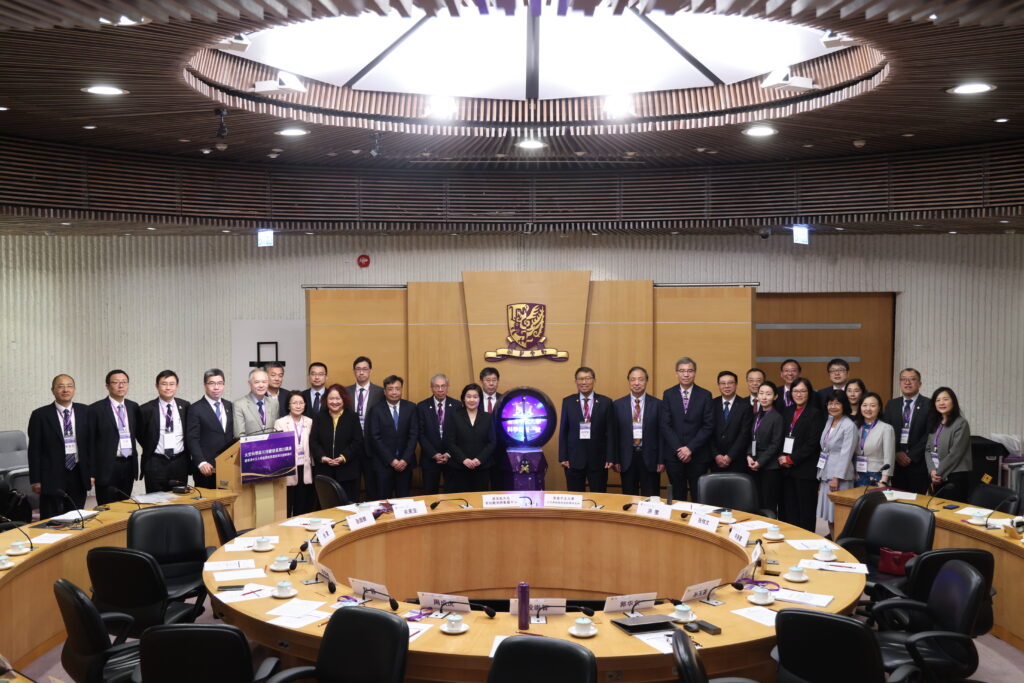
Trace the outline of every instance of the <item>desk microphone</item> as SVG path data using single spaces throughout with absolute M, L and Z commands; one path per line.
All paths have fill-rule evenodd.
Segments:
M 587 501 L 592 503 L 591 509 L 603 509 L 605 506 L 598 504 L 596 500 L 589 498 L 583 498 L 581 502 L 583 501 Z
M 634 502 L 630 502 L 632 503 L 627 503 L 622 506 L 622 511 L 627 511 L 634 506 L 638 504 Z
M 370 587 L 365 587 L 362 593 L 362 598 L 367 600 L 367 593 L 388 599 L 390 608 L 396 612 L 399 608 L 399 603 L 394 597 Z
M 660 603 L 662 601 L 667 601 L 674 605 L 682 604 L 682 601 L 677 599 L 665 597 L 658 597 L 656 598 L 649 598 L 635 601 L 631 607 L 631 611 L 637 611 L 637 605 L 647 602 L 651 602 L 653 606 Z
M 79 523 L 78 530 L 85 530 L 85 521 L 78 506 L 65 490 L 58 488 L 57 492 L 63 499 L 69 502 L 79 518 Z M 68 529 L 74 529 L 75 525 L 73 525 Z
M 926 502 L 925 508 L 931 510 L 930 505 L 933 499 L 948 488 L 954 484 L 951 482 L 947 482 L 939 488 L 935 490 L 930 498 Z
M 985 523 L 984 527 L 986 530 L 989 529 L 989 521 L 991 517 L 998 509 L 1001 506 L 1005 503 L 1015 503 L 1018 499 L 1018 495 L 1010 495 L 998 503 L 985 519 Z
M 34 545 L 31 538 L 24 530 L 21 525 L 13 527 L 16 529 L 28 540 L 29 544 L 29 551 L 34 550 Z M 12 520 L 6 516 L 0 515 L 0 522 L 3 522 L 15 524 L 20 524 Z
M 447 499 L 442 499 L 435 501 L 430 504 L 430 509 L 433 510 L 437 508 L 440 504 L 444 502 L 459 501 L 463 501 L 464 505 L 459 507 L 466 508 L 471 508 L 469 501 L 463 498 L 449 498 Z
M 535 506 L 535 504 L 533 500 L 530 496 L 519 496 L 520 501 L 524 500 L 528 502 L 530 507 Z
M 178 488 L 185 489 L 180 492 L 186 494 L 190 491 L 194 491 L 197 495 L 192 499 L 197 500 L 201 500 L 204 498 L 201 491 L 198 487 L 188 485 L 187 481 L 183 482 L 176 480 L 170 480 L 169 483 L 172 489 Z M 173 492 L 178 493 L 178 490 Z
M 729 585 L 738 591 L 742 591 L 744 588 L 744 584 L 738 581 L 734 581 L 720 584 L 711 589 L 705 598 L 702 599 L 701 602 L 715 606 L 722 604 L 720 601 L 713 601 L 713 596 L 716 590 Z
M 142 508 L 142 503 L 137 500 L 130 494 L 124 492 L 116 487 L 112 486 L 108 486 L 108 491 L 112 491 L 123 496 L 127 499 L 136 504 L 141 511 Z
M 440 612 L 444 612 L 445 605 L 466 605 L 472 608 L 476 608 L 483 611 L 488 617 L 493 619 L 496 615 L 496 611 L 492 607 L 476 603 L 456 601 L 449 600 L 442 603 L 438 609 Z
M 581 612 L 586 616 L 590 617 L 594 616 L 595 611 L 589 607 L 577 605 L 566 605 L 564 609 L 566 613 L 571 612 Z M 542 604 L 537 606 L 535 617 L 539 618 L 542 611 L 551 608 L 555 608 L 556 606 L 546 604 Z
M 869 485 L 874 486 L 879 484 L 879 480 L 869 476 Z M 879 470 L 879 475 L 885 472 L 891 468 L 892 465 L 886 464 Z M 888 488 L 892 488 L 887 484 L 882 484 L 882 486 Z

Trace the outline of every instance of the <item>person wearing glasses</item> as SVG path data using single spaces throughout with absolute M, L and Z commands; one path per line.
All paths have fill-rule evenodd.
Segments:
M 142 446 L 141 467 L 147 493 L 171 490 L 173 481 L 186 486 L 191 463 L 188 455 L 185 436 L 186 430 L 185 424 L 190 403 L 177 397 L 178 377 L 173 370 L 163 370 L 156 376 L 156 388 L 159 396 L 141 405 L 139 410 L 140 422 L 139 442 Z
M 782 452 L 778 459 L 782 472 L 782 508 L 780 512 L 780 520 L 813 532 L 815 531 L 818 486 L 817 479 L 817 464 L 820 453 L 820 438 L 824 424 L 824 417 L 816 405 L 816 395 L 809 380 L 802 377 L 795 379 L 790 388 L 793 405 L 788 408 L 784 418 L 785 435 Z
M 830 536 L 834 539 L 834 505 L 829 498 L 830 493 L 854 487 L 855 478 L 854 453 L 857 446 L 858 432 L 857 427 L 848 415 L 849 405 L 845 391 L 833 389 L 825 403 L 827 414 L 824 427 L 820 437 L 821 452 L 817 464 L 817 472 L 819 483 L 816 517 L 826 520 L 829 524 Z
M 186 415 L 186 445 L 192 461 L 194 486 L 206 488 L 216 488 L 216 459 L 234 440 L 233 406 L 231 402 L 223 398 L 225 387 L 224 372 L 217 368 L 211 368 L 204 373 L 204 396 L 192 404 Z
M 921 378 L 920 372 L 913 368 L 906 368 L 899 372 L 900 395 L 887 403 L 882 417 L 896 432 L 896 465 L 892 480 L 894 487 L 920 494 L 927 493 L 930 480 L 926 451 L 928 400 L 920 394 Z
M 311 418 L 326 408 L 325 394 L 328 378 L 328 368 L 324 363 L 315 361 L 308 366 L 308 376 L 309 388 L 300 392 L 306 404 L 305 415 Z
M 97 503 L 103 505 L 125 499 L 131 492 L 134 482 L 138 476 L 138 454 L 136 440 L 139 433 L 139 404 L 126 398 L 129 388 L 129 376 L 123 369 L 115 369 L 108 372 L 104 380 L 109 395 L 89 406 L 93 423 L 91 452 Z
M 855 468 L 857 472 L 857 486 L 888 485 L 895 459 L 895 438 L 892 426 L 881 420 L 882 400 L 877 393 L 869 392 L 862 398 L 858 446 L 855 457 Z M 888 469 L 882 469 L 888 464 Z
M 326 410 L 313 418 L 309 441 L 313 459 L 314 475 L 323 475 L 335 479 L 343 488 L 350 502 L 358 502 L 360 490 L 360 474 L 364 448 L 363 433 L 347 392 L 340 384 L 332 384 L 326 392 Z
M 818 406 L 824 411 L 833 391 L 844 391 L 848 380 L 850 367 L 848 362 L 844 359 L 840 358 L 834 358 L 827 364 L 827 370 L 831 384 L 831 386 L 817 390 L 817 398 Z
M 926 447 L 931 485 L 935 491 L 945 486 L 944 496 L 950 500 L 967 501 L 970 475 L 972 468 L 971 439 L 970 426 L 961 413 L 958 399 L 952 388 L 940 386 L 932 395 L 928 418 L 928 432 Z

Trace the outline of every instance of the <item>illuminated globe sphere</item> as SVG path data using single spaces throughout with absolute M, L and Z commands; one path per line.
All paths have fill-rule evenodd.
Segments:
M 509 448 L 539 448 L 548 442 L 555 432 L 557 420 L 555 408 L 548 396 L 537 389 L 526 387 L 519 387 L 504 394 L 496 410 L 499 417 L 499 433 L 504 439 Z

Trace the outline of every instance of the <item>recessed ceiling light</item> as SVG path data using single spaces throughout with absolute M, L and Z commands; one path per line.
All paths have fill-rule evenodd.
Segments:
M 911 133 L 910 132 L 906 133 L 904 133 L 903 132 L 902 137 L 910 138 L 915 136 L 915 133 Z
M 923 227 L 922 224 L 913 224 L 913 227 L 918 228 Z
M 327 151 L 326 156 L 332 157 L 337 156 L 337 152 L 333 152 L 328 152 Z
M 975 94 L 988 92 L 994 90 L 996 86 L 982 82 L 969 82 L 947 89 L 946 92 L 953 94 Z
M 1004 123 L 1009 122 L 1009 118 L 1004 117 L 1001 117 L 994 119 L 994 122 L 999 123 Z
M 678 235 L 679 233 L 679 231 L 671 231 L 670 235 Z
M 69 226 L 72 224 L 69 222 L 61 222 L 60 224 L 63 226 Z
M 81 89 L 82 92 L 86 92 L 91 94 L 111 96 L 127 94 L 130 92 L 112 85 L 96 85 Z
M 313 232 L 305 232 L 305 235 L 311 235 L 309 236 L 316 234 Z
M 811 143 L 806 143 L 802 145 L 805 148 L 813 148 L 815 144 Z
M 772 126 L 765 124 L 755 124 L 743 130 L 743 134 L 753 137 L 768 137 L 776 134 L 777 130 Z
M 202 148 L 201 150 L 200 148 L 201 153 L 205 155 L 209 155 L 213 150 L 210 148 Z
M 1004 224 L 1006 224 L 1010 222 L 1007 220 L 1000 220 L 999 223 Z
M 149 226 L 145 229 L 149 231 L 154 231 L 158 229 L 155 227 Z
M 220 232 L 224 233 L 229 233 L 232 231 L 225 229 Z
M 949 234 L 953 235 L 957 234 L 957 231 L 949 231 Z
M 279 154 L 277 153 L 270 153 L 266 155 L 269 158 L 274 159 L 278 158 Z
M 547 146 L 542 140 L 530 137 L 519 141 L 517 145 L 520 149 L 532 150 L 541 149 Z
M 837 231 L 844 231 L 845 229 L 845 228 L 837 226 L 834 229 Z
M 289 128 L 285 128 L 278 131 L 275 134 L 288 137 L 295 137 L 307 135 L 309 131 L 305 129 L 296 127 L 291 127 Z
M 936 21 L 939 18 L 937 14 L 933 13 L 929 15 L 928 19 L 932 21 Z
M 429 96 L 425 111 L 425 116 L 432 118 L 443 119 L 451 119 L 455 117 L 458 112 L 458 103 L 454 97 L 441 95 Z
M 93 130 L 97 128 L 97 126 L 95 125 L 83 125 L 82 128 L 86 130 Z
M 603 107 L 604 113 L 611 118 L 622 118 L 635 115 L 634 100 L 632 94 L 618 94 L 605 97 Z
M 274 153 L 280 153 L 284 151 L 283 148 L 272 148 L 270 151 Z
M 191 142 L 191 139 L 185 138 L 179 138 L 178 141 L 182 143 L 187 143 Z
M 8 107 L 4 106 L 0 106 L 0 111 L 8 111 L 9 109 Z
M 593 232 L 593 231 L 589 233 L 591 234 L 589 235 L 594 236 L 598 236 L 598 232 Z

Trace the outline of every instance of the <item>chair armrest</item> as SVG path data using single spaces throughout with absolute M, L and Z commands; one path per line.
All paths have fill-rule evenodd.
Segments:
M 903 589 L 906 583 L 906 578 L 876 582 L 871 597 L 872 602 L 879 602 L 890 599 L 909 599 Z
M 909 637 L 906 642 L 906 646 L 918 667 L 925 671 L 930 669 L 919 647 L 926 643 L 932 651 L 941 651 L 950 661 L 963 669 L 957 679 L 969 676 L 978 668 L 978 654 L 973 638 L 965 634 L 948 631 L 923 631 Z M 957 650 L 961 650 L 969 657 L 969 661 L 962 661 L 956 657 Z
M 269 677 L 275 673 L 280 664 L 279 658 L 275 657 L 266 657 L 260 664 L 254 676 L 254 683 L 264 683 Z
M 208 558 L 217 550 L 217 546 L 207 546 L 206 549 L 206 557 Z
M 120 612 L 107 612 L 99 614 L 108 631 L 112 631 L 114 627 L 120 626 L 119 630 L 116 634 L 112 645 L 120 645 L 124 643 L 132 626 L 134 625 L 134 618 L 128 614 Z
M 922 617 L 931 623 L 931 616 L 927 603 L 914 600 L 894 598 L 876 603 L 871 609 L 871 616 L 878 621 L 879 630 L 893 630 L 897 631 L 906 630 L 910 622 L 899 612 L 908 612 Z
M 757 513 L 762 516 L 773 519 L 778 519 L 777 514 L 772 510 L 766 508 L 762 509 L 759 509 Z
M 913 665 L 906 664 L 899 667 L 888 676 L 887 683 L 915 683 L 921 680 L 922 674 L 919 668 Z
M 865 563 L 867 558 L 867 547 L 865 539 L 853 537 L 846 537 L 836 541 L 837 545 L 854 555 L 860 563 Z
M 265 682 L 268 683 L 286 683 L 290 681 L 309 679 L 316 679 L 316 670 L 314 666 L 291 667 L 274 675 Z

